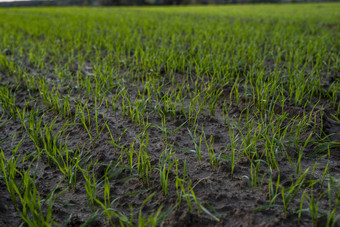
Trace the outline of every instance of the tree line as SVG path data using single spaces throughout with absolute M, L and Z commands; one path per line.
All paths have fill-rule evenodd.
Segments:
M 338 0 L 34 0 L 30 1 L 8 2 L 0 2 L 0 6 L 64 6 L 71 5 L 94 6 L 118 6 L 141 5 L 193 5 L 216 4 L 236 4 L 259 3 L 286 3 L 319 2 L 327 2 L 340 1 Z

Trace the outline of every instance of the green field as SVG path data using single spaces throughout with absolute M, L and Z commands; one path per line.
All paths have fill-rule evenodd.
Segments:
M 101 226 L 340 226 L 340 3 L 320 4 L 242 5 L 211 6 L 90 8 L 1 8 L 0 14 L 0 226 Z

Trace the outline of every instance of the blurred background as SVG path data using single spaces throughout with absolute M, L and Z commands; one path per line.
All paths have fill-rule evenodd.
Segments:
M 7 7 L 30 6 L 70 6 L 74 5 L 81 6 L 111 6 L 148 5 L 190 5 L 219 4 L 231 4 L 264 3 L 290 3 L 325 2 L 339 2 L 340 0 L 0 0 L 0 7 Z

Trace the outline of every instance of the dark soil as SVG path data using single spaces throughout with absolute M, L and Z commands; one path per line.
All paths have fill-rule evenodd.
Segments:
M 144 200 L 155 191 L 155 196 L 143 207 L 143 213 L 147 215 L 157 210 L 160 205 L 164 205 L 163 212 L 173 208 L 165 221 L 166 226 L 298 226 L 298 215 L 293 212 L 299 209 L 301 195 L 297 196 L 289 207 L 287 215 L 283 213 L 282 201 L 279 197 L 276 202 L 279 206 L 265 207 L 268 203 L 268 167 L 260 166 L 259 177 L 265 176 L 263 183 L 259 188 L 252 188 L 249 181 L 250 173 L 250 162 L 245 158 L 239 159 L 232 176 L 230 161 L 226 160 L 222 161 L 217 169 L 211 169 L 206 147 L 203 148 L 203 161 L 199 162 L 194 154 L 185 151 L 195 148 L 186 125 L 168 138 L 168 143 L 172 143 L 176 149 L 175 157 L 180 160 L 179 168 L 183 169 L 185 160 L 187 164 L 188 174 L 191 179 L 195 193 L 205 207 L 214 207 L 214 213 L 221 221 L 216 221 L 201 210 L 200 216 L 195 208 L 191 213 L 185 202 L 179 207 L 175 207 L 177 200 L 174 174 L 170 174 L 169 194 L 165 197 L 161 189 L 158 171 L 155 170 L 150 178 L 150 186 L 136 177 L 131 177 L 131 172 L 126 169 L 110 180 L 111 186 L 110 197 L 117 200 L 114 205 L 116 209 L 128 216 L 133 213 L 136 220 L 140 208 Z M 106 167 L 110 162 L 120 160 L 120 151 L 106 141 L 110 139 L 109 131 L 104 130 L 101 136 L 93 145 L 85 129 L 80 125 L 72 125 L 67 128 L 68 142 L 69 149 L 75 150 L 80 147 L 89 152 L 94 164 L 98 160 L 98 164 L 94 169 L 95 177 L 99 179 L 104 175 Z M 69 188 L 57 199 L 60 203 L 56 203 L 53 208 L 53 213 L 56 222 L 62 225 L 69 218 L 68 226 L 81 226 L 93 213 L 87 201 L 83 178 L 79 172 L 76 188 Z M 43 118 L 45 122 L 50 122 L 56 118 L 55 133 L 70 119 L 62 117 L 45 105 L 37 91 L 28 91 L 23 82 L 17 89 L 17 84 L 4 73 L 1 73 L 1 86 L 11 86 L 16 92 L 16 107 L 23 108 L 26 101 L 31 100 L 30 108 L 38 108 L 44 112 Z M 18 152 L 21 158 L 36 151 L 35 146 L 22 128 L 19 121 L 11 119 L 1 110 L 0 115 L 4 115 L 0 123 L 8 122 L 0 128 L 0 141 L 7 138 L 0 146 L 8 159 L 11 155 L 11 150 L 24 136 L 24 140 Z M 120 145 L 131 144 L 133 140 L 140 132 L 139 127 L 134 124 L 127 118 L 122 118 L 119 109 L 116 114 L 101 107 L 100 113 L 107 112 L 104 116 L 100 114 L 100 128 L 107 122 L 115 141 L 127 130 L 120 140 Z M 40 193 L 41 198 L 45 198 L 59 183 L 58 192 L 68 187 L 61 172 L 55 167 L 50 165 L 44 159 L 37 159 L 32 166 L 37 169 L 37 175 L 35 183 Z M 214 137 L 214 147 L 217 154 L 223 151 L 230 142 L 228 134 L 228 127 L 223 122 L 222 103 L 219 103 L 214 117 L 203 113 L 198 120 L 199 125 L 204 125 L 204 130 L 207 135 Z M 340 154 L 338 147 L 330 150 L 331 158 L 324 157 L 325 153 L 303 158 L 302 163 L 302 171 L 318 163 L 311 179 L 321 179 L 326 165 L 328 161 L 328 173 L 332 176 L 339 179 L 340 175 Z M 0 179 L 0 226 L 18 226 L 23 222 L 14 207 L 4 181 Z M 150 136 L 148 150 L 152 165 L 158 167 L 159 157 L 166 147 L 161 131 L 156 128 L 149 128 Z M 321 130 L 328 135 L 331 141 L 340 142 L 340 124 L 332 119 L 330 115 L 334 110 L 325 108 L 320 116 L 314 117 L 323 122 Z M 280 176 L 282 184 L 289 186 L 296 178 L 294 171 L 284 155 L 279 156 L 280 172 L 273 171 L 273 180 Z M 228 116 L 237 122 L 244 123 L 244 109 L 249 108 L 251 116 L 253 109 L 250 103 L 246 102 L 242 102 L 238 105 L 232 105 Z M 304 111 L 311 111 L 311 106 L 304 109 L 300 107 L 286 106 L 284 110 L 292 118 L 300 114 Z M 167 125 L 172 131 L 185 122 L 184 118 L 168 119 Z M 300 226 L 312 226 L 312 220 L 308 212 L 302 212 Z M 87 226 L 104 226 L 106 222 L 104 216 L 100 216 Z M 327 184 L 315 186 L 315 192 L 318 196 L 327 188 Z M 328 211 L 328 203 L 326 199 L 320 201 L 319 210 Z M 149 122 L 161 124 L 161 117 L 149 115 Z M 82 91 L 73 90 L 70 95 L 78 100 L 79 95 L 83 96 Z M 317 149 L 317 145 L 308 147 L 305 154 L 312 154 Z M 136 87 L 132 84 L 129 91 L 132 98 L 136 93 Z M 327 218 L 320 218 L 317 226 L 325 226 Z M 92 99 L 88 98 L 80 101 L 87 102 L 90 107 L 95 105 Z M 98 192 L 99 199 L 103 200 L 103 191 L 99 187 Z M 18 168 L 27 169 L 27 163 L 20 164 Z M 51 80 L 51 84 L 55 83 L 53 74 L 48 74 Z M 134 195 L 123 197 L 126 193 L 141 192 Z M 228 98 L 230 90 L 226 89 L 224 96 Z M 279 106 L 274 110 L 279 113 L 283 109 Z M 292 152 L 291 157 L 295 162 L 297 158 Z M 302 137 L 308 136 L 310 132 L 306 132 Z M 340 226 L 339 219 L 334 226 Z M 69 92 L 66 88 L 61 94 Z M 317 108 L 322 108 L 320 103 Z

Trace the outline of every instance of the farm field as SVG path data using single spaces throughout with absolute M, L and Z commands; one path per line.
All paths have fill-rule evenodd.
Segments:
M 0 8 L 0 226 L 266 226 L 340 226 L 340 3 L 322 4 L 198 6 L 167 7 L 67 8 Z

